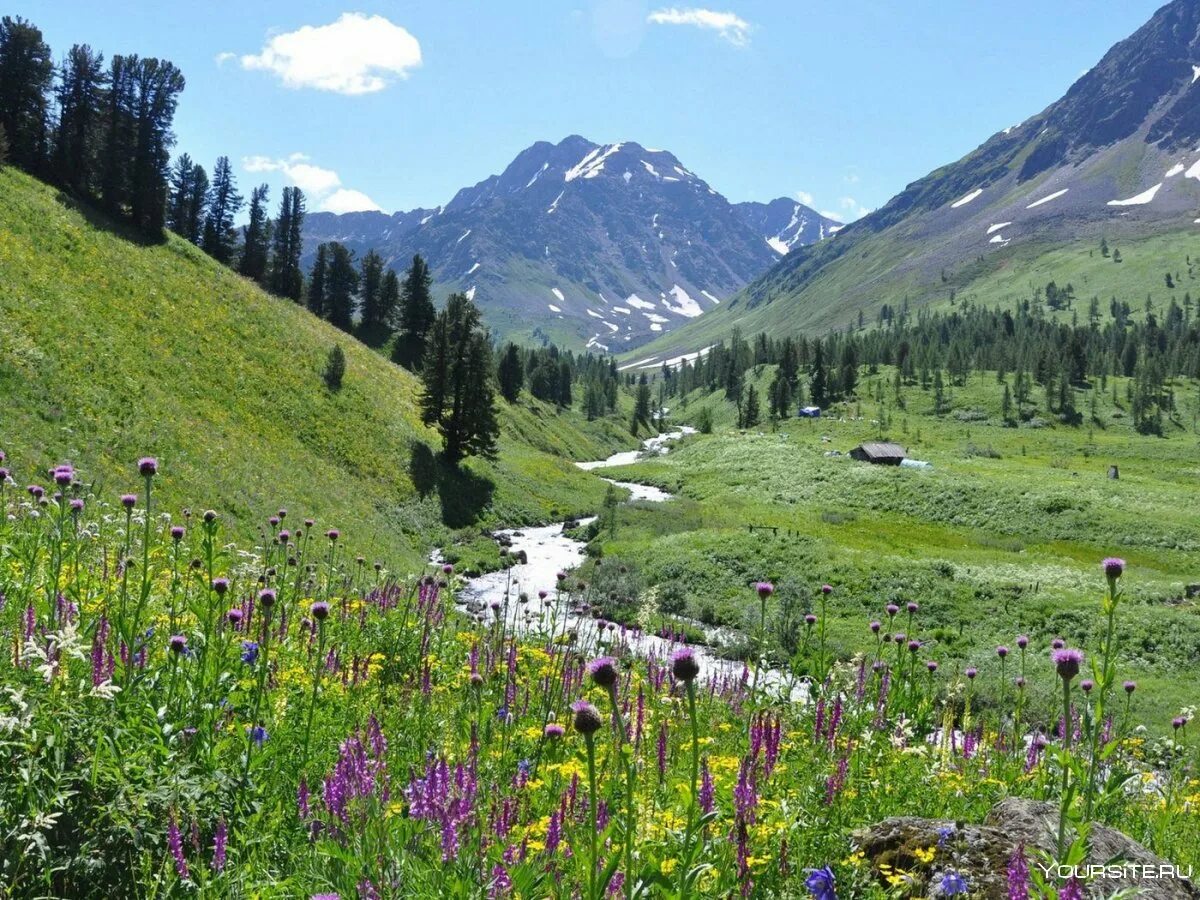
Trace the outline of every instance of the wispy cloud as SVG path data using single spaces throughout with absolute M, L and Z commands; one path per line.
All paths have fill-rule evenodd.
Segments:
M 802 190 L 796 191 L 796 199 L 805 206 L 812 207 L 815 202 L 814 196 L 809 192 Z
M 749 43 L 750 24 L 732 12 L 724 12 L 701 8 L 679 8 L 671 7 L 654 11 L 649 14 L 647 21 L 653 24 L 670 25 L 684 25 L 714 31 L 723 39 L 734 46 L 743 47 Z
M 297 30 L 272 36 L 258 54 L 242 55 L 239 62 L 245 69 L 271 71 L 289 88 L 309 88 L 349 95 L 357 95 L 381 91 L 397 78 L 406 78 L 410 69 L 418 67 L 422 60 L 419 41 L 405 29 L 378 15 L 368 16 L 358 13 L 345 13 L 333 23 L 320 26 L 303 26 Z M 227 55 L 219 54 L 218 63 Z
M 303 190 L 317 206 L 319 210 L 340 213 L 359 211 L 381 211 L 381 207 L 363 192 L 342 187 L 342 182 L 336 171 L 312 164 L 304 153 L 294 153 L 285 158 L 277 159 L 260 155 L 242 157 L 242 168 L 249 173 L 280 173 L 292 183 Z

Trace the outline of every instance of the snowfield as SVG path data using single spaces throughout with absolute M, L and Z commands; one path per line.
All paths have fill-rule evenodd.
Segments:
M 1162 181 L 1143 192 L 1133 197 L 1119 200 L 1110 200 L 1107 205 L 1112 206 L 1120 206 L 1143 205 L 1152 201 L 1159 190 L 1162 186 Z
M 970 192 L 951 204 L 951 208 L 958 208 L 966 205 L 978 197 L 982 192 L 983 188 L 978 188 Z

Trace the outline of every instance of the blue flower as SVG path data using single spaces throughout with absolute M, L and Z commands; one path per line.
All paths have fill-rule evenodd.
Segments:
M 241 658 L 244 663 L 248 665 L 254 665 L 257 661 L 259 650 L 259 646 L 257 642 L 251 641 L 242 641 L 242 654 Z
M 250 739 L 257 745 L 260 746 L 268 739 L 268 734 L 265 728 L 259 725 L 255 725 L 248 729 Z
M 951 896 L 968 893 L 969 889 L 967 881 L 962 875 L 952 871 L 948 871 L 942 876 L 941 885 L 941 891 L 944 896 Z
M 939 838 L 938 843 L 938 847 L 945 847 L 948 842 L 953 836 L 955 832 L 955 827 L 951 825 L 949 826 L 944 826 L 938 829 Z
M 823 868 L 806 870 L 809 872 L 805 885 L 815 900 L 837 900 L 835 878 L 833 871 L 828 865 Z

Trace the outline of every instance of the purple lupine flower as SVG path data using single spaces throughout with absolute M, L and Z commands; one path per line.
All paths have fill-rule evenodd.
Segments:
M 491 870 L 491 882 L 488 893 L 489 900 L 494 900 L 507 896 L 512 888 L 512 881 L 503 865 L 496 863 Z
M 809 874 L 805 881 L 805 886 L 815 900 L 837 900 L 835 875 L 831 867 L 827 865 L 820 869 L 813 869 L 807 870 Z
M 1060 889 L 1058 893 L 1058 900 L 1085 900 L 1085 891 L 1082 882 L 1076 877 L 1072 876 Z
M 668 728 L 667 722 L 665 720 L 661 722 L 656 744 L 656 757 L 659 780 L 663 781 L 665 777 L 667 760 Z
M 226 821 L 223 817 L 219 821 L 214 834 L 212 867 L 219 875 L 223 870 L 226 863 L 226 851 L 228 832 Z
M 1008 863 L 1006 872 L 1007 882 L 1007 900 L 1028 900 L 1030 881 L 1030 873 L 1024 850 L 1024 844 L 1020 843 L 1015 849 Z
M 701 781 L 697 799 L 702 810 L 705 814 L 711 813 L 715 808 L 715 786 L 705 757 L 701 763 Z
M 1052 660 L 1058 674 L 1064 681 L 1068 682 L 1078 675 L 1085 656 L 1081 650 L 1071 648 L 1055 649 L 1052 655 Z
M 310 815 L 310 790 L 306 779 L 302 775 L 297 791 L 297 806 L 299 817 L 303 820 L 307 820 Z
M 174 810 L 169 816 L 168 835 L 168 844 L 170 852 L 174 860 L 177 873 L 180 878 L 185 880 L 189 878 L 189 870 L 183 851 L 181 835 Z
M 556 851 L 561 841 L 562 831 L 562 817 L 559 809 L 555 809 L 550 818 L 547 829 L 545 844 L 545 852 L 549 855 L 553 855 Z

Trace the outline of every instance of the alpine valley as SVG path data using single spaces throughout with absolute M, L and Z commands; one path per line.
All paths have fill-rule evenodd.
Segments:
M 732 204 L 670 153 L 629 142 L 599 145 L 574 134 L 557 144 L 540 141 L 522 151 L 503 172 L 461 190 L 444 207 L 399 212 L 314 213 L 304 219 L 305 261 L 310 261 L 318 243 L 337 241 L 359 254 L 374 248 L 392 268 L 404 269 L 416 253 L 429 260 L 438 292 L 463 291 L 479 305 L 494 335 L 618 353 L 712 311 L 790 251 L 831 237 L 842 225 L 791 199 Z

